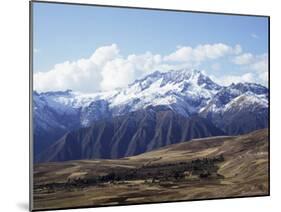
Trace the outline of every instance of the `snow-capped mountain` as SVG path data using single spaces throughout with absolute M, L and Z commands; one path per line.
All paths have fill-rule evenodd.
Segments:
M 220 91 L 216 93 L 206 107 L 203 107 L 200 112 L 208 113 L 209 112 L 223 112 L 229 108 L 229 106 L 235 104 L 231 101 L 237 101 L 237 98 L 238 100 L 240 96 L 243 96 L 247 94 L 247 96 L 251 96 L 254 98 L 248 98 L 249 102 L 248 104 L 249 104 L 253 103 L 254 99 L 259 98 L 258 104 L 262 104 L 267 106 L 268 98 L 268 90 L 266 87 L 253 83 L 238 83 L 236 84 L 231 84 L 231 85 L 227 87 L 223 87 Z M 242 104 L 241 103 L 240 107 L 244 107 L 246 105 Z
M 204 107 L 216 92 L 222 88 L 215 83 L 208 77 L 201 73 L 200 71 L 194 70 L 189 71 L 184 69 L 184 70 L 162 73 L 157 71 L 149 75 L 142 79 L 136 81 L 117 93 L 113 97 L 108 99 L 110 108 L 112 109 L 114 116 L 142 109 L 151 106 L 155 106 L 164 105 L 168 107 L 172 110 L 184 116 L 189 116 L 192 114 L 197 113 L 200 108 Z
M 221 118 L 226 114 L 232 114 L 227 116 L 235 119 L 237 112 L 241 114 L 245 111 L 255 113 L 256 109 L 267 115 L 268 101 L 268 89 L 261 85 L 249 83 L 243 83 L 233 84 L 227 87 L 221 86 L 211 80 L 208 76 L 197 70 L 190 70 L 184 69 L 182 70 L 163 72 L 157 71 L 136 81 L 124 88 L 111 91 L 92 93 L 94 94 L 85 94 L 68 90 L 66 91 L 37 93 L 36 90 L 33 95 L 35 138 L 35 151 L 39 152 L 54 141 L 58 139 L 66 132 L 83 127 L 89 126 L 98 120 L 104 119 L 108 119 L 135 111 L 142 110 L 148 108 L 163 108 L 168 109 L 184 117 L 189 117 L 192 115 L 197 114 L 210 120 L 218 127 L 225 130 L 222 126 L 225 120 Z M 236 129 L 235 133 L 241 132 Z
M 260 85 L 252 83 L 240 83 L 236 84 L 231 84 L 230 86 L 222 88 L 217 94 L 215 94 L 211 101 L 209 101 L 208 105 L 200 110 L 200 115 L 210 120 L 218 127 L 223 130 L 228 134 L 239 134 L 249 132 L 256 129 L 263 128 L 267 127 L 268 123 L 268 89 Z
M 196 70 L 189 71 L 184 69 L 184 70 L 162 73 L 157 71 L 129 85 L 124 89 L 105 92 L 99 92 L 91 94 L 83 94 L 69 90 L 65 91 L 40 93 L 34 92 L 34 111 L 36 117 L 44 115 L 44 110 L 48 109 L 56 113 L 56 115 L 69 116 L 79 116 L 81 126 L 88 126 L 92 121 L 107 117 L 116 116 L 124 114 L 151 106 L 165 105 L 171 109 L 185 116 L 196 113 L 222 88 L 215 83 L 207 76 Z M 46 117 L 43 119 L 49 122 L 49 118 L 54 119 L 50 117 Z

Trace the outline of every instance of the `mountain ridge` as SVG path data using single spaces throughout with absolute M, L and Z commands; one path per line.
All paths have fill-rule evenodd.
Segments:
M 264 86 L 253 83 L 242 83 L 232 84 L 228 86 L 222 86 L 212 81 L 210 77 L 197 70 L 191 70 L 184 69 L 167 72 L 156 71 L 140 79 L 136 80 L 123 89 L 118 89 L 111 91 L 99 92 L 91 94 L 84 94 L 70 90 L 62 91 L 53 91 L 39 93 L 35 90 L 33 94 L 34 108 L 34 127 L 35 137 L 34 141 L 35 157 L 59 139 L 66 133 L 77 129 L 90 126 L 98 120 L 109 119 L 144 109 L 154 108 L 167 110 L 168 109 L 186 118 L 198 115 L 211 122 L 218 128 L 230 135 L 234 135 L 246 133 L 252 130 L 259 129 L 267 127 L 268 117 L 268 89 Z

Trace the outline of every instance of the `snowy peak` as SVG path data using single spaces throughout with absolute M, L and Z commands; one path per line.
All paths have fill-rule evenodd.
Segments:
M 163 94 L 169 92 L 184 93 L 188 93 L 191 95 L 195 94 L 199 95 L 201 91 L 201 93 L 206 95 L 206 99 L 210 97 L 210 92 L 214 93 L 222 87 L 212 81 L 209 77 L 205 75 L 201 72 L 196 70 L 181 69 L 183 70 L 172 70 L 168 72 L 161 72 L 157 71 L 141 79 L 137 80 L 133 83 L 126 89 L 127 93 L 136 92 L 142 92 L 147 89 L 151 89 L 150 93 L 156 93 Z M 206 92 L 207 89 L 209 92 Z
M 232 83 L 231 85 L 227 87 L 223 87 L 220 91 L 215 94 L 212 100 L 209 104 L 209 106 L 212 105 L 212 108 L 216 109 L 224 107 L 227 104 L 232 100 L 237 97 L 244 94 L 248 93 L 248 95 L 255 96 L 259 95 L 263 96 L 263 98 L 267 99 L 268 95 L 268 89 L 264 86 L 253 83 L 238 83 L 236 84 Z
M 177 112 L 185 116 L 198 112 L 199 108 L 205 105 L 221 87 L 215 83 L 208 77 L 198 70 L 193 70 L 184 69 L 180 70 L 172 70 L 168 72 L 161 72 L 157 71 L 152 73 L 141 79 L 137 80 L 126 88 L 123 89 L 110 100 L 110 107 L 115 108 L 114 113 L 118 114 L 128 112 L 128 107 L 130 108 L 129 112 L 140 109 L 146 108 L 150 106 L 166 105 L 176 112 Z
M 213 123 L 218 127 L 228 134 L 232 135 L 243 134 L 258 129 L 266 128 L 268 121 L 268 89 L 265 87 L 257 84 L 249 83 L 237 83 L 223 88 L 214 95 L 207 105 L 200 110 L 200 116 L 205 117 Z
M 217 113 L 222 115 L 225 112 L 231 109 L 232 110 L 239 108 L 239 110 L 247 110 L 251 107 L 268 108 L 268 89 L 264 86 L 253 83 L 240 83 L 234 84 L 234 83 L 229 86 L 223 88 L 218 92 L 217 92 L 207 106 L 201 109 L 200 112 L 203 114 Z
M 173 71 L 166 73 L 165 78 L 164 76 L 163 84 L 168 83 L 178 83 L 183 85 L 183 91 L 187 90 L 191 87 L 195 87 L 203 89 L 215 91 L 215 90 L 219 90 L 221 87 L 210 79 L 210 78 L 200 71 L 196 70 L 192 69 L 194 70 L 182 69 L 184 70 Z
M 179 83 L 184 81 L 194 83 L 196 84 L 200 75 L 201 75 L 201 72 L 197 70 L 193 70 L 184 69 L 180 70 L 177 70 L 166 72 L 164 77 L 164 81 L 166 82 L 170 82 Z
M 257 108 L 267 108 L 268 106 L 268 102 L 266 97 L 265 99 L 265 95 L 262 94 L 258 95 L 250 91 L 247 92 L 237 97 L 232 100 L 227 104 L 226 104 L 224 109 L 225 111 L 234 110 L 238 111 L 241 110 L 245 110 L 247 107 L 247 110 L 254 110 Z
M 140 86 L 142 91 L 143 90 L 149 88 L 153 83 L 161 81 L 160 86 L 161 87 L 162 87 L 168 84 L 190 84 L 200 86 L 210 90 L 214 89 L 217 90 L 221 88 L 221 86 L 220 86 L 214 82 L 207 76 L 198 70 L 192 69 L 182 69 L 180 70 L 172 70 L 168 72 L 162 72 L 156 71 L 152 73 L 141 79 L 137 80 L 133 83 L 128 86 L 130 87 L 134 87 L 132 86 L 138 85 Z
M 154 73 L 148 75 L 141 79 L 135 80 L 131 85 L 130 83 L 129 88 L 134 86 L 137 85 L 142 89 L 140 90 L 143 90 L 147 88 L 153 83 L 158 80 L 163 76 L 163 73 L 159 72 L 160 71 L 157 71 L 153 72 Z

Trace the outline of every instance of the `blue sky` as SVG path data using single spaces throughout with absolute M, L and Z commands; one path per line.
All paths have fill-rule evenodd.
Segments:
M 240 46 L 242 50 L 239 52 L 226 54 L 226 56 L 216 57 L 214 60 L 208 59 L 196 63 L 196 68 L 204 69 L 211 75 L 217 77 L 228 74 L 238 76 L 253 72 L 255 75 L 257 70 L 251 70 L 250 66 L 255 68 L 255 63 L 262 62 L 259 60 L 267 60 L 268 44 L 268 23 L 267 18 L 263 17 L 206 14 L 198 13 L 172 12 L 152 10 L 133 9 L 102 7 L 96 7 L 73 5 L 42 3 L 34 3 L 34 70 L 35 74 L 39 72 L 44 73 L 54 70 L 54 66 L 68 61 L 76 61 L 82 58 L 89 58 L 100 47 L 116 44 L 120 55 L 125 59 L 129 54 L 140 55 L 149 52 L 153 55 L 160 55 L 164 57 L 171 54 L 182 47 L 190 47 L 194 49 L 200 45 L 212 45 L 220 43 L 233 48 Z M 234 57 L 243 56 L 243 54 L 251 55 L 251 60 L 242 63 L 238 62 L 233 62 Z

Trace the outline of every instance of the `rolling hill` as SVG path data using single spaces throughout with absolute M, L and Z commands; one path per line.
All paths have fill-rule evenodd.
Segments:
M 270 194 L 269 193 L 268 129 L 263 129 L 239 136 L 223 136 L 194 139 L 190 141 L 166 146 L 154 151 L 148 152 L 135 156 L 112 160 L 84 160 L 38 164 L 34 166 L 34 209 L 77 207 L 86 206 L 121 205 L 141 203 L 146 203 L 216 198 L 250 196 L 261 196 Z

